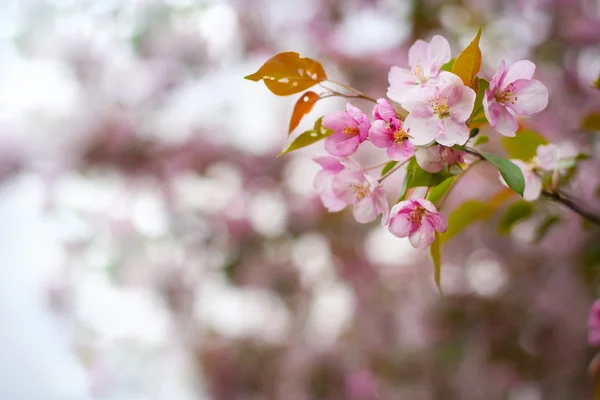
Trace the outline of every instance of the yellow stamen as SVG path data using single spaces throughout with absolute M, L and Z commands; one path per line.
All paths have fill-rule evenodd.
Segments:
M 416 206 L 416 208 L 408 214 L 408 219 L 412 224 L 416 224 L 420 225 L 422 221 L 423 217 L 426 213 L 426 209 L 421 206 Z
M 408 139 L 408 134 L 402 129 L 398 129 L 400 130 L 395 131 L 393 135 L 395 143 L 399 143 Z
M 350 186 L 354 193 L 355 193 L 357 201 L 361 200 L 369 194 L 369 186 L 364 186 L 369 184 L 365 182 L 365 185 L 353 185 Z
M 518 97 L 514 95 L 515 88 L 513 83 L 512 83 L 508 85 L 508 86 L 505 90 L 501 92 L 497 92 L 494 97 L 497 102 L 503 104 L 508 103 L 515 104 L 515 103 L 518 99 Z
M 360 129 L 357 127 L 350 126 L 346 126 L 343 130 L 343 133 L 347 135 L 348 136 L 355 136 L 359 134 L 360 133 Z
M 432 104 L 433 112 L 434 114 L 438 115 L 439 119 L 442 119 L 450 116 L 450 111 L 447 99 L 445 96 L 435 97 L 428 101 Z

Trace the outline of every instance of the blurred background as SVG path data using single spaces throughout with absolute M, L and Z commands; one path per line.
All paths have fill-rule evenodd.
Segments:
M 595 352 L 587 346 L 587 313 L 599 290 L 600 234 L 569 211 L 541 201 L 533 216 L 504 237 L 497 233 L 496 218 L 471 226 L 444 247 L 443 299 L 434 286 L 429 256 L 388 233 L 379 223 L 357 224 L 349 211 L 327 214 L 311 184 L 318 167 L 310 158 L 323 151 L 321 143 L 276 159 L 287 142 L 287 126 L 296 96 L 276 97 L 261 84 L 242 79 L 279 51 L 294 51 L 322 62 L 329 75 L 378 98 L 386 94 L 388 68 L 407 65 L 407 50 L 414 41 L 441 34 L 450 40 L 455 57 L 482 25 L 483 76 L 489 79 L 503 57 L 510 63 L 527 57 L 539 65 L 535 76 L 549 87 L 551 101 L 547 110 L 524 123 L 564 148 L 593 155 L 571 177 L 570 191 L 588 207 L 600 211 L 599 135 L 580 129 L 582 118 L 600 108 L 600 92 L 592 87 L 600 72 L 600 3 L 596 0 L 405 0 L 196 0 L 1 0 L 0 13 L 0 398 L 5 400 L 304 399 L 452 399 L 590 399 L 593 385 L 586 369 Z M 468 198 L 487 199 L 501 188 L 494 171 L 483 163 L 469 173 L 443 207 L 446 213 Z M 321 115 L 343 109 L 344 101 L 333 99 L 320 101 L 295 132 L 306 130 Z M 383 162 L 384 150 L 364 146 L 358 156 L 365 165 Z M 536 240 L 538 226 L 551 213 L 561 220 L 542 240 Z M 385 183 L 392 201 L 402 177 L 394 177 Z M 496 134 L 484 148 L 501 153 Z M 368 114 L 371 104 L 356 102 Z

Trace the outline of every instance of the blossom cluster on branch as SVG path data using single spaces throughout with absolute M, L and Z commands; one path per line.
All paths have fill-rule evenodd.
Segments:
M 315 178 L 314 185 L 325 207 L 334 213 L 352 204 L 355 220 L 366 224 L 381 215 L 381 221 L 396 237 L 407 238 L 416 249 L 430 248 L 436 270 L 436 281 L 439 286 L 440 242 L 449 239 L 442 236 L 448 229 L 448 219 L 439 209 L 453 186 L 471 165 L 483 159 L 498 168 L 500 181 L 528 201 L 537 200 L 543 193 L 593 222 L 597 219 L 568 200 L 559 189 L 569 172 L 584 155 L 562 154 L 560 148 L 534 132 L 524 132 L 517 118 L 534 115 L 548 106 L 548 90 L 544 84 L 534 78 L 535 64 L 526 59 L 508 65 L 503 59 L 490 81 L 477 76 L 481 67 L 480 30 L 474 40 L 453 60 L 448 40 L 436 34 L 429 42 L 418 40 L 408 50 L 408 68 L 393 66 L 389 72 L 387 96 L 397 107 L 385 98 L 374 99 L 344 84 L 329 79 L 319 62 L 306 58 L 301 58 L 295 53 L 282 53 L 269 60 L 254 74 L 245 78 L 257 81 L 263 80 L 269 89 L 280 96 L 295 93 L 318 84 L 328 92 L 320 94 L 310 91 L 303 94 L 296 104 L 290 125 L 290 132 L 317 101 L 330 97 L 367 100 L 373 103 L 372 118 L 348 101 L 345 110 L 319 118 L 314 128 L 299 135 L 282 154 L 301 148 L 324 138 L 326 154 L 313 158 L 322 168 Z M 509 160 L 494 154 L 478 151 L 475 147 L 488 141 L 488 137 L 478 134 L 485 124 L 504 136 L 517 155 Z M 379 176 L 372 175 L 371 168 L 364 168 L 351 156 L 367 142 L 384 150 L 388 159 Z M 406 171 L 400 197 L 390 209 L 382 181 L 405 165 Z M 342 87 L 342 92 L 322 84 L 326 81 Z M 426 188 L 425 195 L 418 196 L 413 188 Z M 517 203 L 521 210 L 531 210 L 527 207 Z

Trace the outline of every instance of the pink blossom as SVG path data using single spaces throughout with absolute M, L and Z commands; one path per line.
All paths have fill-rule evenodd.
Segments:
M 318 172 L 314 179 L 314 187 L 319 195 L 324 206 L 331 212 L 339 211 L 346 207 L 347 204 L 343 201 L 335 196 L 332 189 L 332 181 L 335 176 L 344 169 L 344 167 L 338 158 L 328 155 L 321 155 L 313 157 L 313 160 L 322 166 L 322 170 Z
M 588 343 L 593 346 L 597 346 L 600 345 L 600 298 L 594 302 L 591 308 L 588 320 Z
M 445 216 L 437 211 L 436 207 L 429 200 L 419 198 L 402 201 L 397 204 L 392 208 L 390 216 L 390 222 L 388 228 L 391 233 L 400 238 L 408 237 L 412 246 L 418 249 L 423 249 L 431 245 L 435 238 L 435 232 L 445 232 L 447 228 L 447 221 Z
M 498 70 L 493 77 L 488 88 L 485 93 L 483 104 L 486 117 L 492 127 L 504 136 L 514 136 L 518 128 L 517 115 L 532 115 L 545 109 L 548 103 L 548 90 L 545 85 L 538 81 L 531 79 L 535 70 L 535 66 L 531 61 L 523 60 L 516 62 L 507 68 L 503 59 Z
M 464 85 L 459 77 L 443 70 L 440 74 L 440 80 L 438 86 L 428 86 L 418 91 L 412 91 L 403 104 L 404 108 L 410 112 L 405 121 L 405 129 L 411 129 L 411 142 L 415 145 L 426 145 L 435 140 L 445 146 L 462 145 L 466 143 L 469 138 L 469 130 L 465 123 L 473 110 L 476 94 L 472 89 Z
M 547 145 L 541 145 L 537 147 L 535 161 L 536 165 L 543 169 L 548 171 L 552 171 L 557 168 L 560 158 L 560 154 L 559 147 L 554 144 L 549 144 Z
M 323 118 L 322 125 L 327 128 L 333 130 L 333 133 L 325 139 L 325 150 L 330 154 L 337 157 L 341 157 L 348 156 L 355 153 L 360 143 L 367 139 L 370 123 L 368 117 L 360 110 L 351 104 L 347 103 L 347 112 L 339 112 Z
M 402 162 L 413 156 L 415 149 L 411 142 L 410 144 L 408 132 L 402 129 L 402 123 L 396 114 L 395 110 L 386 99 L 379 99 L 373 110 L 374 121 L 369 131 L 369 137 L 371 141 L 376 147 L 385 148 L 387 154 L 390 159 Z
M 464 151 L 459 150 L 449 147 L 438 145 L 434 145 L 426 148 L 419 148 L 415 153 L 415 157 L 418 165 L 424 170 L 431 173 L 435 173 L 440 171 L 447 166 L 452 166 L 464 162 Z
M 331 182 L 331 187 L 333 195 L 344 203 L 354 205 L 353 211 L 355 219 L 361 223 L 369 222 L 375 219 L 377 215 L 382 214 L 382 223 L 387 224 L 389 213 L 388 203 L 383 189 L 376 180 L 367 175 L 363 168 L 358 168 L 354 165 L 344 165 L 344 169 L 335 174 Z
M 439 75 L 441 67 L 451 59 L 451 53 L 449 43 L 443 36 L 435 35 L 429 43 L 422 40 L 418 40 L 413 44 L 409 50 L 409 62 L 410 70 L 394 66 L 391 69 L 388 75 L 389 85 L 387 95 L 389 98 L 400 103 L 404 108 L 404 102 L 411 94 L 415 90 L 426 85 L 431 78 L 435 78 Z

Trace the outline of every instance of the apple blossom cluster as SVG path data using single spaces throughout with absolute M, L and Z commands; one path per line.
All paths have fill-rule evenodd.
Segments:
M 387 99 L 378 99 L 372 111 L 373 123 L 365 113 L 350 103 L 346 105 L 346 110 L 324 117 L 321 125 L 333 132 L 324 140 L 327 154 L 313 158 L 322 168 L 315 178 L 314 185 L 328 211 L 338 211 L 351 204 L 357 221 L 363 223 L 369 222 L 382 214 L 382 222 L 396 237 L 409 238 L 410 244 L 419 249 L 427 248 L 435 239 L 435 232 L 446 232 L 447 220 L 432 202 L 424 198 L 411 198 L 400 201 L 390 209 L 382 183 L 385 176 L 378 178 L 371 175 L 350 157 L 366 142 L 385 150 L 386 157 L 402 165 L 413 159 L 422 170 L 434 174 L 465 163 L 465 146 L 472 136 L 469 127 L 470 118 L 482 108 L 489 125 L 504 136 L 514 136 L 518 126 L 516 117 L 531 115 L 544 109 L 548 102 L 548 91 L 542 83 L 532 78 L 535 68 L 533 62 L 522 60 L 508 66 L 503 60 L 479 102 L 479 109 L 474 110 L 477 96 L 476 90 L 466 85 L 459 76 L 442 68 L 451 60 L 450 46 L 446 38 L 436 35 L 428 42 L 417 40 L 408 51 L 409 70 L 395 66 L 390 69 L 387 97 L 400 105 L 409 114 L 403 119 Z M 557 147 L 553 145 L 539 147 L 537 156 L 528 163 L 512 160 L 522 170 L 525 180 L 524 199 L 535 200 L 542 190 L 541 176 L 546 173 L 555 174 L 559 158 Z

